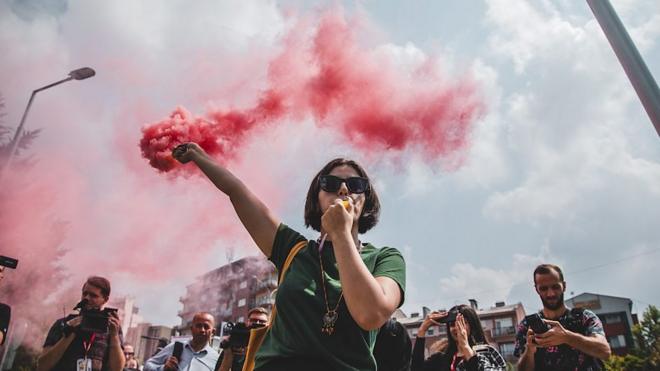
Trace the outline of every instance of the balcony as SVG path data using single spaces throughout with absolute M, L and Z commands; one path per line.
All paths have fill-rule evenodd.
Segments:
M 507 336 L 515 335 L 517 329 L 513 326 L 509 326 L 505 327 L 495 328 L 491 330 L 491 333 L 494 338 L 500 337 Z
M 269 296 L 265 296 L 256 299 L 256 306 L 266 306 L 274 304 L 274 300 Z
M 277 287 L 277 280 L 275 279 L 265 279 L 267 280 L 257 282 L 255 286 L 255 291 L 259 291 L 265 289 L 271 290 Z

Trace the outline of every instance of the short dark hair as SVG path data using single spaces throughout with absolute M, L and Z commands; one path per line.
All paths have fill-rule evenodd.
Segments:
M 534 271 L 533 276 L 534 283 L 536 286 L 536 275 L 539 274 L 549 274 L 553 273 L 553 271 L 557 273 L 559 276 L 561 282 L 564 282 L 564 278 L 563 273 L 560 267 L 556 265 L 552 264 L 539 264 Z
M 321 230 L 321 220 L 322 212 L 319 203 L 318 196 L 321 189 L 319 178 L 324 175 L 328 175 L 335 167 L 346 165 L 351 167 L 357 172 L 359 176 L 368 179 L 369 183 L 365 195 L 365 203 L 362 212 L 358 221 L 358 233 L 364 233 L 374 227 L 378 222 L 380 211 L 380 202 L 372 183 L 364 169 L 354 161 L 342 158 L 336 158 L 325 165 L 314 177 L 311 182 L 307 195 L 304 214 L 305 226 L 310 227 L 317 231 Z
M 111 286 L 109 280 L 103 277 L 97 276 L 92 276 L 87 278 L 86 284 L 93 286 L 99 289 L 100 289 L 102 295 L 107 299 L 108 299 L 111 291 Z
M 269 315 L 268 310 L 262 307 L 255 307 L 249 310 L 247 315 L 248 317 L 252 314 L 254 313 L 258 313 L 262 314 Z

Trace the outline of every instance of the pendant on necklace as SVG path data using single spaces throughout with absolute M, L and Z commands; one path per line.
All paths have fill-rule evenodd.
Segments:
M 336 322 L 338 317 L 338 314 L 336 310 L 330 310 L 332 311 L 328 311 L 323 315 L 322 322 L 323 320 L 323 325 L 321 331 L 321 332 L 326 334 L 327 335 L 332 335 L 334 331 Z

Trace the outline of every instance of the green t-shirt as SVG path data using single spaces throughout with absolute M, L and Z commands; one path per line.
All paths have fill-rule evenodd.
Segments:
M 276 297 L 277 313 L 273 326 L 266 336 L 256 356 L 255 370 L 376 370 L 376 362 L 372 353 L 378 330 L 366 331 L 360 328 L 350 315 L 343 298 L 338 309 L 338 317 L 333 335 L 327 335 L 321 332 L 323 316 L 326 312 L 326 308 L 320 274 L 318 243 L 309 240 L 307 245 L 298 253 L 287 271 L 284 282 L 280 283 Z M 405 262 L 398 249 L 387 247 L 379 249 L 369 244 L 363 244 L 360 254 L 363 261 L 375 277 L 382 276 L 392 278 L 400 286 L 402 305 L 405 289 Z M 330 243 L 326 242 L 322 255 L 328 301 L 331 311 L 335 307 L 340 295 L 341 285 L 334 253 Z M 306 241 L 305 237 L 281 223 L 276 235 L 270 259 L 280 271 L 292 247 L 299 241 Z

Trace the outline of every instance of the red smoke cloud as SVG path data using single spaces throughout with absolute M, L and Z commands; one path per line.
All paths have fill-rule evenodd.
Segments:
M 198 142 L 206 151 L 224 161 L 234 160 L 244 141 L 256 128 L 275 124 L 282 118 L 300 119 L 311 116 L 317 124 L 334 129 L 351 144 L 364 152 L 371 153 L 386 149 L 403 150 L 410 148 L 421 151 L 428 156 L 437 158 L 465 149 L 471 124 L 483 111 L 483 105 L 477 97 L 474 84 L 469 78 L 449 84 L 431 61 L 426 61 L 408 72 L 396 67 L 396 60 L 379 49 L 364 49 L 356 40 L 355 32 L 340 12 L 323 13 L 317 28 L 311 31 L 306 23 L 297 24 L 283 39 L 283 52 L 270 62 L 268 73 L 268 88 L 260 94 L 254 107 L 247 109 L 209 112 L 205 118 L 195 117 L 179 106 L 167 119 L 144 126 L 140 145 L 143 155 L 155 169 L 166 172 L 180 167 L 171 157 L 171 149 L 179 144 L 190 141 Z

